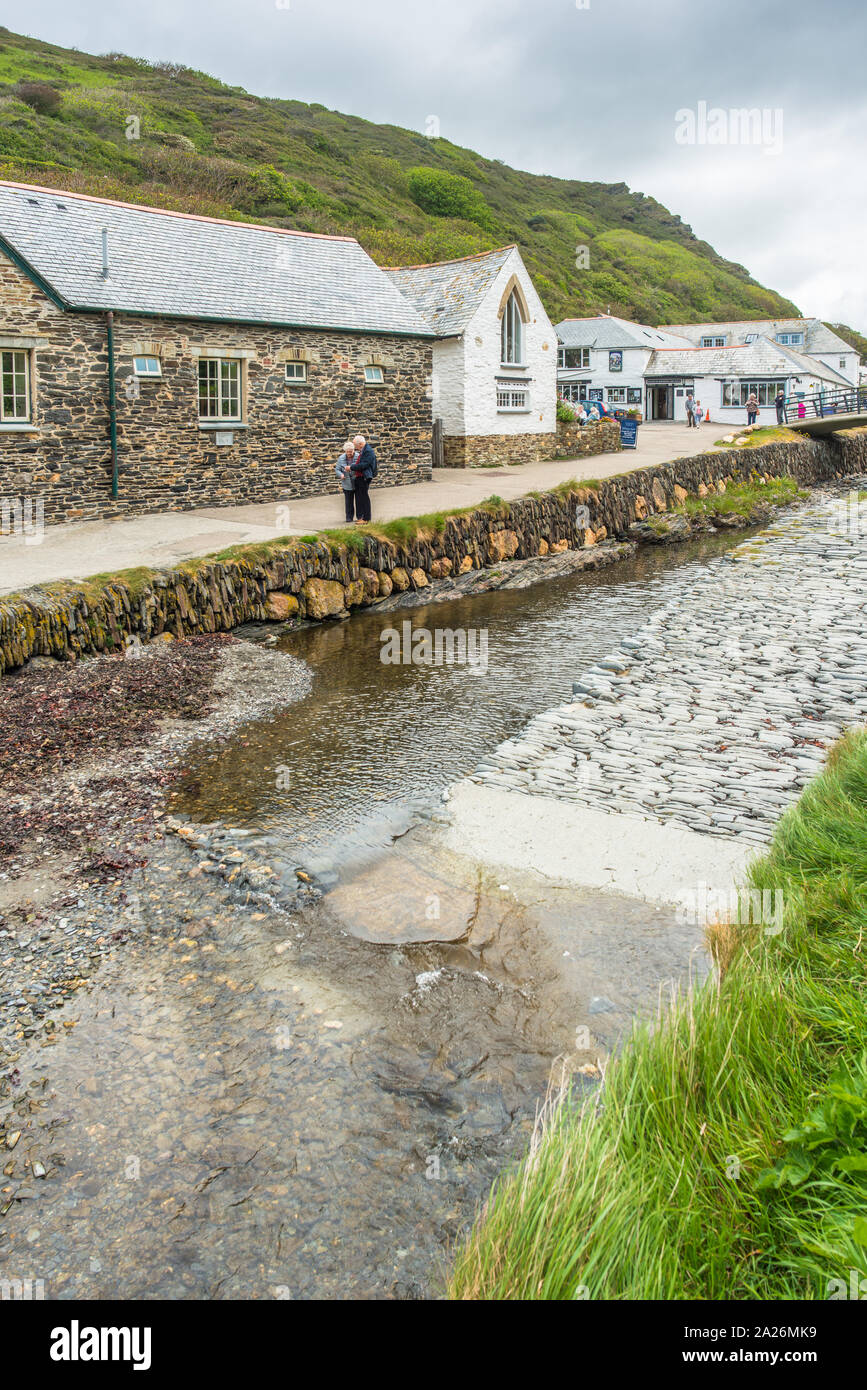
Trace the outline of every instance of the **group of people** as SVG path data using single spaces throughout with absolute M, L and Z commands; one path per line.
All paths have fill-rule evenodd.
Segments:
M 340 481 L 344 497 L 346 522 L 361 525 L 371 522 L 371 507 L 369 493 L 370 485 L 378 470 L 378 463 L 375 451 L 362 435 L 346 442 L 336 465 L 336 475 Z
M 686 401 L 687 427 L 697 427 L 701 425 L 703 419 L 701 402 L 695 398 L 692 391 L 687 391 Z

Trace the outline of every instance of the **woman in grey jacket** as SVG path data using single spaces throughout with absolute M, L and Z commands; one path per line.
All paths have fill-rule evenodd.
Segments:
M 344 445 L 343 452 L 337 462 L 336 467 L 336 475 L 340 479 L 344 497 L 346 522 L 351 523 L 354 519 L 355 495 L 355 484 L 351 470 L 356 458 L 353 440 L 347 440 Z

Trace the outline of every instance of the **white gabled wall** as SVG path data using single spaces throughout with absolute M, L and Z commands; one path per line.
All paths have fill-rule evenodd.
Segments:
M 460 340 L 448 339 L 434 345 L 434 418 L 442 417 L 446 436 L 513 435 L 553 433 L 556 428 L 557 335 L 518 252 L 512 251 Z M 524 325 L 525 359 L 523 369 L 500 367 L 501 327 L 499 310 L 503 292 L 516 275 L 527 305 L 530 321 Z M 525 413 L 500 412 L 497 408 L 497 378 L 510 377 L 517 383 L 529 380 L 529 411 Z

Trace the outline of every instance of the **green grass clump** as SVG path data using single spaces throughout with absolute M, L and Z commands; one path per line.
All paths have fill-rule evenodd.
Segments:
M 455 1265 L 449 1292 L 457 1299 L 825 1299 L 834 1281 L 867 1274 L 867 1060 L 864 1025 L 867 985 L 867 732 L 850 733 L 833 749 L 826 768 L 781 820 L 769 850 L 748 873 L 750 887 L 780 895 L 782 931 L 732 925 L 708 929 L 718 970 L 705 984 L 678 999 L 653 1025 L 641 1025 L 607 1073 L 601 1095 L 580 1109 L 566 1093 L 552 1098 L 524 1163 L 497 1184 Z
M 711 493 L 704 497 L 690 496 L 676 509 L 690 516 L 703 515 L 737 514 L 749 518 L 758 509 L 763 511 L 769 506 L 781 506 L 790 504 L 810 495 L 798 487 L 797 480 L 787 475 L 777 478 L 772 478 L 766 483 L 753 480 L 728 484 L 725 494 Z

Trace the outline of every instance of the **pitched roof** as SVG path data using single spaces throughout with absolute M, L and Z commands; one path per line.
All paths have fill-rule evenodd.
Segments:
M 315 235 L 160 210 L 50 189 L 0 181 L 0 237 L 69 308 L 151 314 L 202 320 L 432 336 L 429 326 L 353 238 Z M 102 276 L 102 229 L 108 233 L 109 278 Z
M 702 336 L 729 334 L 734 342 L 743 343 L 747 334 L 755 334 L 773 338 L 779 333 L 803 332 L 804 336 L 804 348 L 808 354 L 854 352 L 853 348 L 828 328 L 822 321 L 815 318 L 790 318 L 775 320 L 749 320 L 694 324 L 664 325 L 666 331 L 685 337 L 698 345 Z
M 386 269 L 386 273 L 395 287 L 411 302 L 439 336 L 453 336 L 462 333 L 482 303 L 500 271 L 516 248 L 509 246 L 448 262 Z
M 648 349 L 666 346 L 688 346 L 689 340 L 677 336 L 670 331 L 641 324 L 606 315 L 599 315 L 588 318 L 564 320 L 555 327 L 561 344 L 566 347 L 587 347 L 613 350 L 636 347 Z
M 692 377 L 768 377 L 787 378 L 795 375 L 816 378 L 850 386 L 850 382 L 838 372 L 814 358 L 759 335 L 754 343 L 723 348 L 704 348 L 657 349 L 649 360 L 645 373 L 645 377 L 680 375 Z

